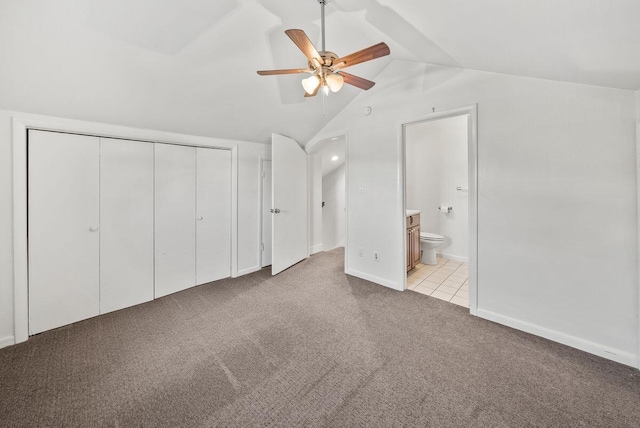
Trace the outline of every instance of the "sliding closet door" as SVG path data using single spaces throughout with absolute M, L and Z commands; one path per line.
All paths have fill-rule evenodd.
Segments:
M 155 144 L 155 297 L 161 297 L 191 287 L 195 285 L 196 247 L 195 231 L 196 227 L 196 148 L 164 144 Z
M 34 334 L 99 315 L 99 138 L 41 131 L 30 131 L 28 147 L 28 237 L 29 259 L 29 333 Z
M 197 148 L 197 187 L 196 208 L 197 212 L 196 233 L 196 252 L 197 256 L 196 271 L 196 281 L 198 285 L 230 276 L 231 250 L 231 152 L 227 150 Z
M 101 138 L 100 143 L 100 227 L 101 231 L 100 250 L 100 313 L 109 312 L 152 300 L 154 295 L 154 145 L 150 143 Z

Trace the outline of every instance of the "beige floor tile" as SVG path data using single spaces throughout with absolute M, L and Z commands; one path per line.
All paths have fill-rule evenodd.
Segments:
M 458 286 L 463 284 L 465 280 L 465 279 L 457 277 L 452 276 L 448 276 L 446 280 L 448 282 L 450 282 L 458 285 Z
M 468 298 L 468 291 L 464 290 L 458 290 L 456 294 L 454 295 L 465 298 L 469 299 Z
M 409 277 L 407 280 L 407 284 L 417 284 L 423 281 L 424 280 L 423 278 Z
M 457 292 L 463 284 L 459 284 L 456 282 L 451 282 L 448 280 L 444 281 L 443 280 L 441 287 L 447 287 L 455 289 Z
M 439 291 L 445 292 L 452 295 L 455 295 L 458 290 L 458 288 L 448 286 L 444 284 L 442 284 L 436 289 Z
M 427 271 L 421 269 L 412 275 L 412 277 L 421 278 L 423 279 L 431 275 L 431 272 Z
M 431 296 L 442 300 L 449 301 L 453 298 L 453 295 L 452 294 L 437 290 L 435 290 L 431 295 Z
M 412 290 L 419 284 L 415 283 L 407 283 L 407 288 L 408 290 Z
M 454 304 L 468 308 L 469 306 L 468 299 L 457 296 L 455 296 L 449 301 Z
M 460 288 L 460 290 L 467 291 L 468 293 L 468 284 L 464 283 L 466 284 L 463 284 Z
M 430 287 L 435 289 L 439 287 L 441 284 L 441 283 L 433 281 L 427 278 L 422 284 L 423 286 Z
M 425 279 L 425 282 L 433 283 L 437 285 L 435 286 L 438 286 L 444 282 L 444 279 L 440 279 L 432 276 Z
M 426 266 L 426 265 L 422 263 L 418 263 L 416 266 L 416 268 L 420 269 L 421 268 Z
M 418 285 L 412 290 L 421 294 L 430 295 L 434 292 L 434 289 L 432 288 L 427 287 L 420 285 Z

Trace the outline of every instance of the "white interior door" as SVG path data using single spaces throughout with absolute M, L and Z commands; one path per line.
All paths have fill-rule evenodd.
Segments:
M 155 298 L 160 297 L 195 286 L 196 256 L 196 148 L 156 143 L 155 148 Z
M 30 131 L 28 147 L 28 237 L 29 259 L 29 333 L 35 334 L 98 315 L 99 311 L 99 138 L 52 132 Z
M 274 212 L 272 216 L 272 274 L 275 275 L 309 256 L 307 239 L 308 227 L 307 174 L 307 157 L 306 153 L 295 140 L 276 134 L 272 134 L 272 208 Z
M 228 150 L 197 148 L 196 213 L 196 283 L 201 284 L 229 277 L 231 273 L 231 151 Z
M 261 267 L 265 267 L 272 264 L 272 216 L 271 212 L 272 204 L 272 165 L 271 160 L 262 160 L 262 205 L 261 252 Z
M 154 296 L 154 146 L 150 143 L 100 138 L 100 313 L 106 313 L 152 300 Z

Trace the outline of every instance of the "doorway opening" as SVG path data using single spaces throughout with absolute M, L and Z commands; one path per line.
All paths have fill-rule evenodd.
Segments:
M 311 217 L 310 240 L 310 254 L 322 251 L 329 251 L 345 246 L 346 240 L 346 135 L 340 135 L 325 139 L 313 147 L 309 154 L 310 170 L 310 209 Z
M 402 124 L 402 137 L 404 184 L 403 214 L 405 218 L 405 289 L 470 308 L 471 313 L 475 314 L 477 307 L 477 142 L 476 133 L 476 107 L 465 108 L 435 113 Z

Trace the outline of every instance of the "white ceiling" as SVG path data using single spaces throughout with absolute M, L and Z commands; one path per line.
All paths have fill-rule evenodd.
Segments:
M 299 76 L 257 76 L 256 69 L 305 67 L 307 61 L 283 32 L 289 28 L 302 28 L 319 47 L 319 6 L 316 0 L 55 0 L 0 0 L 0 108 L 200 135 L 268 143 L 271 131 L 287 135 L 305 143 L 361 91 L 350 86 L 328 97 L 304 98 Z M 344 55 L 385 40 L 391 49 L 391 56 L 353 67 L 348 71 L 371 80 L 393 60 L 413 61 L 636 90 L 640 88 L 640 0 L 332 0 L 327 6 L 327 49 Z

